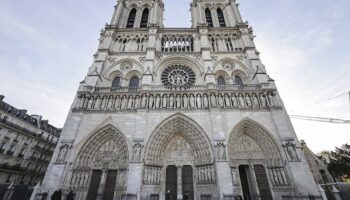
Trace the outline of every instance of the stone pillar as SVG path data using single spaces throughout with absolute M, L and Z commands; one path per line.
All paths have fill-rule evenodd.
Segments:
M 177 198 L 178 200 L 182 200 L 183 197 L 182 192 L 182 166 L 177 166 Z
M 102 200 L 103 195 L 105 187 L 107 175 L 107 171 L 105 168 L 102 172 L 101 181 L 99 186 L 97 198 L 96 200 Z
M 255 172 L 254 167 L 254 165 L 249 165 L 249 169 L 252 183 L 252 188 L 253 186 L 251 193 L 254 193 L 251 195 L 255 195 L 260 196 L 260 194 L 258 186 Z

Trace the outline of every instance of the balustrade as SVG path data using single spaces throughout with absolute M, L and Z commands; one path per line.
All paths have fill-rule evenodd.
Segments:
M 178 33 L 174 32 L 166 32 L 161 35 L 161 48 L 162 52 L 193 52 L 194 50 L 194 41 L 193 32 L 182 32 Z
M 122 88 L 122 92 L 116 92 L 111 88 L 100 89 L 95 88 L 87 92 L 81 92 L 79 96 L 79 101 L 74 110 L 103 110 L 110 111 L 125 110 L 148 109 L 208 109 L 212 108 L 229 109 L 263 109 L 280 108 L 275 97 L 275 92 L 272 90 L 265 91 L 261 89 L 262 85 L 239 86 L 230 86 L 225 87 L 221 86 L 217 86 L 212 90 L 207 88 L 207 86 L 194 86 L 198 90 L 192 90 L 177 88 L 170 88 L 166 86 L 149 86 L 151 90 L 143 91 L 138 91 L 128 92 L 128 88 Z M 239 88 L 242 90 L 232 90 L 233 87 Z

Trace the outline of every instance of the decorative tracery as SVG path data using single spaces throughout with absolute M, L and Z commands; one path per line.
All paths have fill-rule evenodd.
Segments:
M 194 85 L 196 80 L 195 74 L 192 69 L 184 65 L 172 65 L 168 67 L 162 72 L 161 79 L 163 85 L 168 86 L 177 86 L 186 88 Z

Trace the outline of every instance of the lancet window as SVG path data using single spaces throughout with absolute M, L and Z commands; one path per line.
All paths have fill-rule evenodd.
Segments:
M 219 8 L 217 8 L 217 13 L 220 27 L 226 27 L 226 25 L 224 15 L 221 9 Z
M 129 90 L 132 91 L 137 91 L 139 84 L 139 78 L 137 76 L 133 76 L 130 80 L 129 85 Z
M 134 24 L 136 16 L 136 12 L 137 12 L 135 8 L 134 8 L 130 11 L 129 16 L 127 22 L 126 28 L 133 28 L 134 26 Z
M 142 13 L 141 21 L 140 26 L 140 28 L 147 28 L 149 15 L 149 9 L 147 8 L 145 8 Z
M 217 79 L 217 83 L 219 86 L 224 85 L 226 85 L 226 82 L 224 77 L 223 76 L 219 76 Z
M 235 77 L 235 84 L 239 85 L 243 85 L 243 82 L 241 77 L 237 75 Z
M 206 22 L 207 22 L 209 27 L 213 27 L 213 22 L 211 12 L 209 8 L 206 8 L 205 10 Z
M 120 87 L 121 85 L 121 77 L 117 76 L 118 77 L 115 77 L 112 83 L 112 87 Z

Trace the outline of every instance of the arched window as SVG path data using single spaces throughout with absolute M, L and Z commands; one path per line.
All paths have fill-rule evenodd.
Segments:
M 219 76 L 217 79 L 217 84 L 220 85 L 226 85 L 226 82 L 224 77 L 223 76 Z
M 118 77 L 115 77 L 112 83 L 112 87 L 120 87 L 121 85 L 121 77 L 117 76 Z
M 147 28 L 149 15 L 149 10 L 150 9 L 146 8 L 143 10 L 140 26 L 140 28 Z
M 239 85 L 243 85 L 243 82 L 241 77 L 237 75 L 235 77 L 235 84 Z
M 219 8 L 217 8 L 217 13 L 220 27 L 226 27 L 226 25 L 224 15 L 221 9 Z
M 213 22 L 211 12 L 209 8 L 206 8 L 205 10 L 206 22 L 207 22 L 209 27 L 213 27 Z
M 135 8 L 134 8 L 130 11 L 127 23 L 126 28 L 133 28 L 136 16 L 136 12 L 137 12 Z
M 136 76 L 135 76 L 131 78 L 129 84 L 129 91 L 136 91 L 138 89 L 139 83 L 139 78 Z

